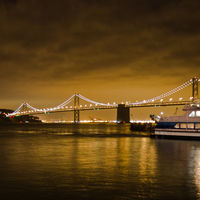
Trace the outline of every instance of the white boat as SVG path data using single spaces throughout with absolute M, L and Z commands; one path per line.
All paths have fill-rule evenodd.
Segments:
M 184 107 L 183 110 L 186 113 L 182 116 L 178 116 L 162 117 L 159 120 L 155 128 L 155 133 L 153 136 L 157 137 L 170 138 L 174 138 L 193 139 L 200 139 L 200 104 L 196 103 Z

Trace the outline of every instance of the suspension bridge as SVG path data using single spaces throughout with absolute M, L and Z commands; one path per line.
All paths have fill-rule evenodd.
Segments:
M 75 123 L 80 121 L 80 112 L 83 111 L 94 110 L 117 109 L 117 121 L 120 122 L 126 122 L 126 123 L 130 122 L 130 108 L 143 107 L 177 106 L 195 104 L 200 103 L 198 90 L 200 79 L 195 77 L 187 81 L 181 85 L 167 92 L 153 98 L 148 99 L 137 102 L 131 102 L 133 103 L 127 102 L 118 104 L 114 102 L 113 104 L 107 103 L 103 103 L 92 100 L 80 94 L 74 94 L 69 98 L 65 101 L 57 106 L 49 108 L 41 108 L 39 109 L 32 106 L 26 102 L 23 103 L 12 113 L 7 114 L 7 117 L 27 115 L 34 115 L 50 113 L 63 112 L 74 112 L 74 121 Z M 175 102 L 171 97 L 167 102 L 165 98 L 170 96 L 188 87 L 188 86 L 192 86 L 192 96 L 188 100 L 184 100 L 180 98 Z M 80 105 L 80 99 L 90 104 L 88 105 Z

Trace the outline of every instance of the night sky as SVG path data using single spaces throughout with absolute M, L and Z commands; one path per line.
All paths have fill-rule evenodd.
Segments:
M 2 108 L 17 108 L 24 100 L 37 107 L 54 106 L 59 104 L 76 92 L 95 100 L 102 102 L 119 102 L 123 100 L 133 101 L 156 96 L 173 88 L 188 80 L 192 77 L 200 74 L 200 0 L 94 0 L 0 0 L 0 81 L 1 85 L 0 90 L 1 95 L 0 104 Z

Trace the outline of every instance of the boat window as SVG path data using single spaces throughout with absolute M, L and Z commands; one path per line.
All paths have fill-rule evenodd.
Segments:
M 196 111 L 196 116 L 199 117 L 200 117 L 200 111 Z
M 189 115 L 189 117 L 195 117 L 195 111 L 192 111 Z
M 195 126 L 196 129 L 200 129 L 200 123 L 196 123 Z
M 187 124 L 185 123 L 180 123 L 180 128 L 187 128 Z
M 188 128 L 193 129 L 194 129 L 194 123 L 188 123 L 187 126 Z
M 179 128 L 179 124 L 178 122 L 175 126 L 175 128 Z

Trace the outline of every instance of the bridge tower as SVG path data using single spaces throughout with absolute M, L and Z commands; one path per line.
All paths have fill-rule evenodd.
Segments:
M 130 108 L 125 106 L 125 104 L 118 104 L 117 111 L 117 122 L 124 123 L 130 123 Z
M 198 82 L 199 84 L 199 79 L 196 77 L 195 76 L 192 80 L 193 85 L 192 88 L 192 93 L 193 101 L 197 100 L 199 98 L 198 89 L 198 84 L 199 86 Z
M 28 111 L 27 104 L 28 103 L 24 102 L 20 110 L 22 112 L 27 112 Z
M 80 105 L 79 98 L 78 94 L 75 94 L 74 99 L 74 123 L 76 123 L 80 122 L 80 112 L 79 107 Z

